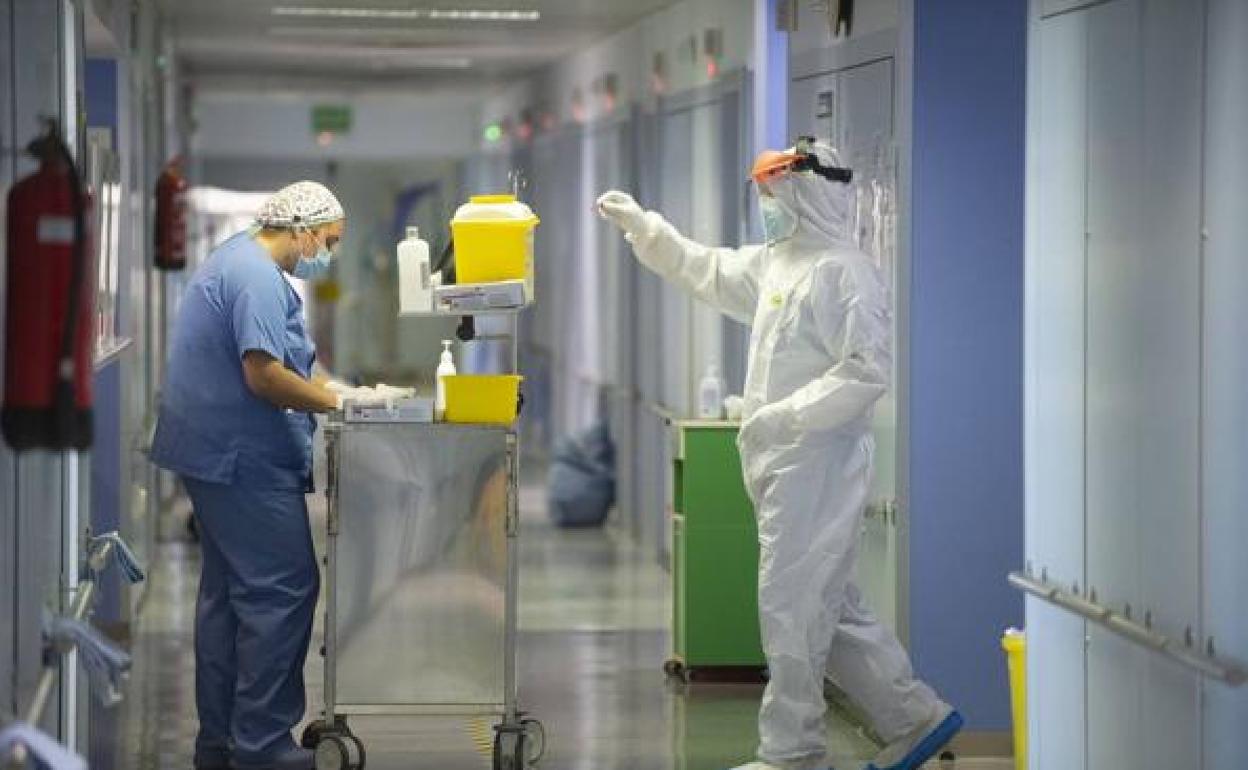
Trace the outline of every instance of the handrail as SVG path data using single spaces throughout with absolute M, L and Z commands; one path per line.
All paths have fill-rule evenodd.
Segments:
M 1093 598 L 1084 597 L 1076 590 L 1068 590 L 1051 582 L 1045 577 L 1037 578 L 1023 572 L 1013 572 L 1008 577 L 1010 585 L 1024 592 L 1093 622 L 1120 636 L 1163 655 L 1203 674 L 1233 687 L 1242 686 L 1248 679 L 1248 672 L 1240 662 L 1220 657 L 1214 653 L 1211 641 L 1207 655 L 1196 649 L 1190 640 L 1177 640 L 1153 630 L 1150 623 L 1142 625 L 1134 621 L 1129 615 L 1117 612 L 1096 602 Z
M 93 576 L 80 582 L 71 605 L 68 617 L 76 621 L 84 620 L 92 607 L 97 585 L 94 575 L 106 564 L 115 546 L 114 542 L 105 539 L 88 560 Z M 59 670 L 59 662 L 48 661 L 43 669 L 25 719 L 28 724 L 37 725 L 41 720 L 56 681 Z M 62 655 L 68 651 L 63 649 Z

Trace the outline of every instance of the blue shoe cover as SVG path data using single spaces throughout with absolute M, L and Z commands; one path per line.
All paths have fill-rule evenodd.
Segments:
M 919 770 L 923 764 L 949 743 L 952 739 L 964 726 L 964 720 L 958 711 L 953 711 L 941 723 L 919 742 L 911 752 L 899 762 L 888 767 L 880 768 L 873 762 L 867 765 L 863 770 Z

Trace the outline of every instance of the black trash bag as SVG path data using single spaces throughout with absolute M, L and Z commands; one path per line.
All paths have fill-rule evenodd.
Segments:
M 559 527 L 593 527 L 603 525 L 615 500 L 615 449 L 605 424 L 598 424 L 583 433 L 562 439 L 557 446 L 549 473 L 549 512 L 553 522 Z

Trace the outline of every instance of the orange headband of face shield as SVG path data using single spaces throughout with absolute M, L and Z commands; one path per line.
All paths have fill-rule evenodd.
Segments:
M 765 150 L 756 157 L 750 172 L 750 177 L 755 183 L 763 184 L 773 180 L 792 170 L 802 157 L 797 154 L 790 152 L 784 152 L 773 150 Z

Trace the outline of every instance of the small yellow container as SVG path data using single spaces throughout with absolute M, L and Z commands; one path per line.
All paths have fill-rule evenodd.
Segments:
M 1026 770 L 1028 745 L 1027 734 L 1026 640 L 1026 634 L 1015 629 L 1008 629 L 1002 637 L 1002 647 L 1006 653 L 1010 687 L 1012 712 L 1015 765 L 1016 770 Z
M 523 377 L 515 375 L 456 375 L 443 378 L 446 396 L 446 421 L 450 423 L 503 425 L 512 425 L 517 418 L 519 402 L 519 390 Z
M 519 202 L 514 195 L 478 195 L 471 197 L 469 203 L 460 207 L 451 223 L 455 254 L 456 282 L 463 284 L 488 283 L 510 280 L 524 280 L 532 284 L 534 229 L 540 221 L 526 205 Z M 530 297 L 532 286 L 528 285 Z

